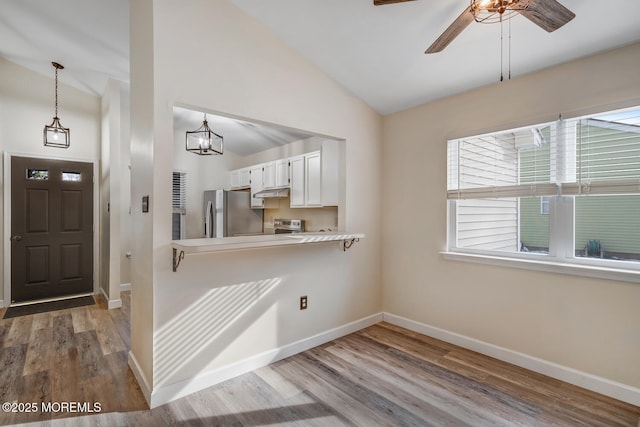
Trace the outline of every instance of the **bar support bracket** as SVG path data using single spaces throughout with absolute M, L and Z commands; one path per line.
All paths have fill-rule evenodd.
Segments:
M 178 267 L 180 263 L 184 258 L 185 254 L 183 250 L 178 251 L 176 248 L 173 248 L 173 272 L 176 272 Z
M 358 238 L 350 238 L 352 239 L 347 239 L 343 240 L 343 251 L 345 251 L 352 247 L 354 243 L 359 242 L 360 239 Z

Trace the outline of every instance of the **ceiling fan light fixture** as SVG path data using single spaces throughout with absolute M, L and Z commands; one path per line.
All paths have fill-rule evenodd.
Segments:
M 206 114 L 204 114 L 204 118 L 201 127 L 194 131 L 186 131 L 186 151 L 201 155 L 223 155 L 223 137 L 220 135 L 214 132 L 209 128 Z
M 63 127 L 58 116 L 58 70 L 64 69 L 64 66 L 56 62 L 52 62 L 52 65 L 55 69 L 55 114 L 52 123 L 49 125 L 45 125 L 43 132 L 44 146 L 63 148 L 69 148 L 70 144 L 70 129 Z
M 481 23 L 495 23 L 510 19 L 515 15 L 526 9 L 532 0 L 471 0 L 470 10 L 473 15 L 475 21 Z

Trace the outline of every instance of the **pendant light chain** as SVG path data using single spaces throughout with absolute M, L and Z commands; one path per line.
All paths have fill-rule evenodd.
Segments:
M 500 80 L 502 83 L 503 79 L 503 28 L 503 23 L 502 14 L 500 14 Z
M 55 117 L 58 117 L 58 68 L 59 67 L 55 66 Z
M 510 81 L 511 77 L 511 20 L 509 20 L 508 27 L 509 34 L 508 43 L 508 78 Z
M 504 35 L 503 22 L 502 15 L 500 15 L 500 75 L 500 83 L 504 80 L 503 74 L 504 60 Z M 508 41 L 507 39 L 508 47 L 507 54 L 508 76 L 508 80 L 512 79 L 511 78 L 511 18 L 508 21 Z

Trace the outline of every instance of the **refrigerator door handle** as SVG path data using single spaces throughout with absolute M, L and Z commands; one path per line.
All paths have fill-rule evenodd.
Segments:
M 205 237 L 214 237 L 213 232 L 213 219 L 214 215 L 213 206 L 213 202 L 208 200 L 207 205 L 205 212 Z

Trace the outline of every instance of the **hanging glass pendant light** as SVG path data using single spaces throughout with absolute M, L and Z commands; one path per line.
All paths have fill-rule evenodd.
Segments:
M 200 128 L 194 131 L 186 131 L 186 150 L 201 155 L 223 155 L 223 137 L 210 129 L 208 125 L 206 113 L 205 113 L 202 125 Z
M 52 64 L 55 69 L 55 115 L 51 124 L 49 125 L 45 125 L 43 133 L 44 141 L 44 145 L 46 146 L 62 148 L 68 148 L 70 144 L 70 128 L 64 128 L 61 124 L 58 115 L 58 70 L 64 69 L 64 66 L 56 62 L 52 62 Z

